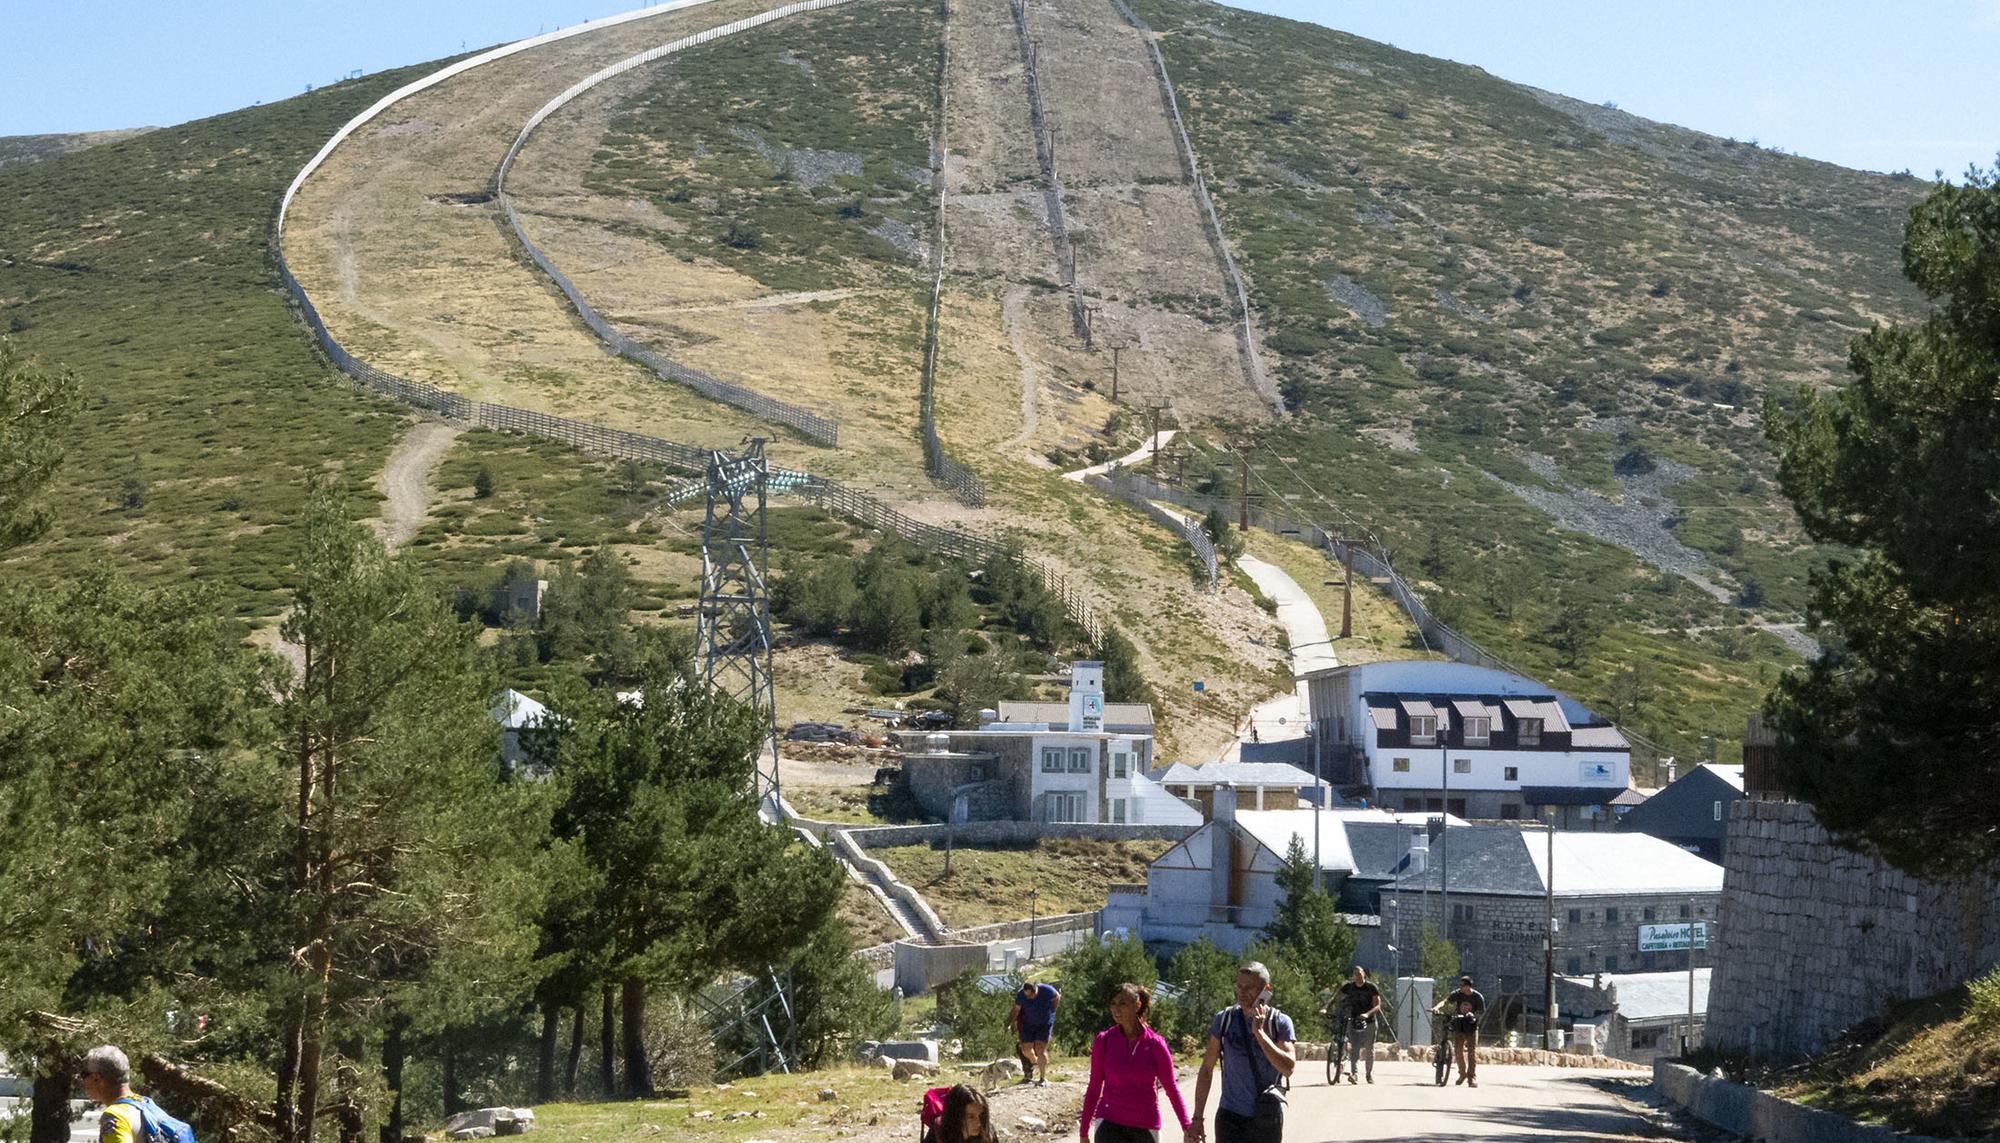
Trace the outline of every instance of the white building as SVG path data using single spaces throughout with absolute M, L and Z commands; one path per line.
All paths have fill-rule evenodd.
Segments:
M 542 703 L 511 689 L 505 689 L 499 694 L 488 713 L 502 729 L 501 761 L 504 769 L 511 771 L 517 766 L 526 752 L 522 739 L 524 732 L 531 734 L 536 730 L 552 724 L 549 710 Z
M 1343 786 L 1365 788 L 1373 799 L 1392 809 L 1441 810 L 1472 819 L 1531 819 L 1552 808 L 1563 828 L 1611 827 L 1610 804 L 1630 788 L 1630 742 L 1581 704 L 1530 679 L 1494 669 L 1440 661 L 1390 661 L 1326 669 L 1305 676 L 1312 727 L 1330 779 Z
M 1118 824 L 1199 825 L 1200 812 L 1167 792 L 1145 774 L 1154 744 L 1150 734 L 1132 733 L 1122 728 L 1153 723 L 1148 709 L 1141 720 L 1131 710 L 1144 704 L 1105 704 L 1101 662 L 1074 662 L 1067 704 L 1033 704 L 1033 711 L 1009 704 L 1009 718 L 990 722 L 978 730 L 901 735 L 899 741 L 904 781 L 927 812 L 945 820 L 1018 820 Z M 1025 715 L 1062 716 L 1061 721 L 1025 721 Z M 1106 716 L 1122 717 L 1125 721 L 1112 725 Z
M 1286 763 L 1262 762 L 1226 762 L 1216 761 L 1197 766 L 1177 762 L 1152 777 L 1169 792 L 1201 809 L 1205 818 L 1212 815 L 1213 790 L 1226 783 L 1236 790 L 1238 807 L 1256 811 L 1300 808 L 1311 797 L 1316 781 L 1309 772 Z
M 1236 809 L 1237 791 L 1226 785 L 1214 789 L 1214 818 L 1150 865 L 1145 885 L 1113 886 L 1100 922 L 1105 931 L 1126 930 L 1149 942 L 1184 944 L 1204 936 L 1225 950 L 1240 952 L 1267 930 L 1283 897 L 1276 880 L 1293 839 L 1298 838 L 1309 857 L 1317 850 L 1324 882 L 1332 892 L 1357 869 L 1340 816 L 1303 809 L 1253 811 Z M 1373 916 L 1348 916 L 1349 923 L 1365 927 L 1380 925 Z

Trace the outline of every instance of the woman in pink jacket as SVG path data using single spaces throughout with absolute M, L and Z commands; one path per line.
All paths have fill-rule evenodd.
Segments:
M 1161 1121 L 1157 1091 L 1163 1087 L 1188 1140 L 1201 1139 L 1199 1125 L 1190 1120 L 1180 1091 L 1171 1052 L 1167 1042 L 1145 1022 L 1153 1002 L 1147 989 L 1130 982 L 1119 985 L 1109 1003 L 1115 1023 L 1094 1039 L 1090 1055 L 1090 1074 L 1079 1126 L 1082 1143 L 1089 1143 L 1092 1120 L 1102 1120 L 1096 1135 L 1097 1143 L 1157 1143 Z

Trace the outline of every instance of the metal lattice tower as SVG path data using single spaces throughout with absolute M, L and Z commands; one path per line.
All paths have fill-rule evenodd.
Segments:
M 775 813 L 779 784 L 775 699 L 767 583 L 768 547 L 766 512 L 768 470 L 761 438 L 754 438 L 741 455 L 711 451 L 706 476 L 707 508 L 703 536 L 703 577 L 699 600 L 697 639 L 705 682 L 756 711 L 769 759 L 760 755 L 753 794 L 761 801 L 768 799 Z

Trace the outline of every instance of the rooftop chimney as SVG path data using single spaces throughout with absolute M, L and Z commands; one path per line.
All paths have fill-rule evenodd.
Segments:
M 1235 786 L 1228 782 L 1221 782 L 1212 789 L 1212 820 L 1220 822 L 1235 822 L 1238 796 Z
M 1072 664 L 1069 703 L 1069 730 L 1075 732 L 1094 732 L 1103 730 L 1104 697 L 1103 692 L 1103 663 L 1096 661 L 1077 661 Z

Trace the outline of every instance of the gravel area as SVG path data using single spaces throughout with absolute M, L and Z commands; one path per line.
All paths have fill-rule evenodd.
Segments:
M 1323 285 L 1329 296 L 1349 309 L 1370 328 L 1381 328 L 1386 322 L 1386 305 L 1381 299 L 1343 273 L 1326 279 Z
M 1529 468 L 1555 485 L 1554 489 L 1530 487 L 1494 478 L 1516 496 L 1544 511 L 1561 527 L 1616 544 L 1661 570 L 1682 576 L 1719 600 L 1729 602 L 1734 596 L 1709 578 L 1717 570 L 1703 554 L 1680 542 L 1665 525 L 1678 508 L 1670 494 L 1671 486 L 1695 474 L 1692 468 L 1671 460 L 1660 460 L 1651 473 L 1619 477 L 1624 496 L 1615 501 L 1596 492 L 1567 484 L 1548 457 L 1531 455 L 1521 458 Z
M 732 133 L 741 140 L 750 144 L 767 161 L 788 172 L 791 178 L 808 190 L 826 185 L 843 176 L 860 177 L 864 171 L 864 158 L 857 153 L 809 148 L 791 148 L 769 142 L 761 133 L 747 127 L 732 128 Z

